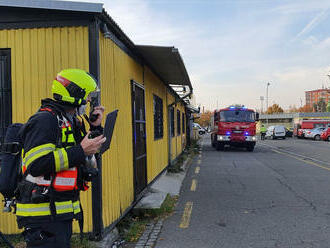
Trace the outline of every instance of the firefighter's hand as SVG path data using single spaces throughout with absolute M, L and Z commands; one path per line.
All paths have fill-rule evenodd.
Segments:
M 97 106 L 96 108 L 95 106 L 93 113 L 91 114 L 96 115 L 97 115 L 97 117 L 96 121 L 90 123 L 91 125 L 97 127 L 95 126 L 100 126 L 103 118 L 103 115 L 105 108 L 104 106 Z
M 88 132 L 87 134 L 81 142 L 80 144 L 86 156 L 92 155 L 97 153 L 101 147 L 101 146 L 105 141 L 106 139 L 107 138 L 102 135 L 96 137 L 91 139 L 89 138 L 88 138 L 91 132 Z

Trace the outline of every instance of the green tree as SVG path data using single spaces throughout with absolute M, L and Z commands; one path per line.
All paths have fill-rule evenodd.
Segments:
M 318 101 L 317 105 L 318 109 L 318 112 L 326 112 L 327 106 L 327 105 L 324 99 L 322 98 Z
M 330 100 L 327 105 L 326 111 L 329 112 L 330 112 Z

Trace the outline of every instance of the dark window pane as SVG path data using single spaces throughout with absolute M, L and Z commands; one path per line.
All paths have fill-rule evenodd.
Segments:
M 174 109 L 172 106 L 170 109 L 170 116 L 171 126 L 170 124 L 171 128 L 171 137 L 174 137 L 175 135 L 175 129 L 174 114 Z
M 185 116 L 183 112 L 182 114 L 182 132 L 184 135 L 185 131 Z
M 154 95 L 153 99 L 154 115 L 154 138 L 157 139 L 162 138 L 163 136 L 163 104 L 162 99 L 155 95 Z
M 177 135 L 180 135 L 181 133 L 181 119 L 180 118 L 181 114 L 179 110 L 177 110 Z
M 136 123 L 135 127 L 136 129 L 135 131 L 136 135 L 135 140 L 136 144 L 136 157 L 138 157 L 145 154 L 146 152 L 146 136 L 145 123 Z
M 135 85 L 135 119 L 138 121 L 145 121 L 145 116 L 144 101 L 145 103 L 144 96 L 144 90 L 141 88 Z
M 4 137 L 7 127 L 11 124 L 12 120 L 12 109 L 11 86 L 11 76 L 10 53 L 10 49 L 0 49 L 0 140 L 1 144 L 4 140 Z

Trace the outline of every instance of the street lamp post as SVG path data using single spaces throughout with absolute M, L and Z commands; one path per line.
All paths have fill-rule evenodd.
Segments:
M 268 88 L 270 85 L 270 84 L 268 81 L 266 88 L 266 115 L 268 115 L 267 110 L 268 112 L 268 97 L 269 99 L 268 94 Z M 268 126 L 268 116 L 266 117 L 267 123 L 267 128 Z
M 264 96 L 260 96 L 261 106 L 261 115 L 263 112 L 263 106 Z

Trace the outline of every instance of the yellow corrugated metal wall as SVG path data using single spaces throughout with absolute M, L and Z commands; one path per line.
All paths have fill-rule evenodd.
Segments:
M 64 27 L 62 28 L 48 28 L 28 29 L 6 30 L 0 30 L 0 48 L 11 48 L 11 58 L 12 82 L 13 122 L 26 122 L 31 115 L 36 112 L 40 104 L 40 99 L 51 96 L 51 83 L 59 70 L 66 68 L 80 68 L 89 71 L 88 38 L 88 27 Z M 2 213 L 2 203 L 0 206 L 0 230 L 6 234 L 19 233 L 15 219 L 15 215 Z M 91 231 L 92 225 L 92 216 L 87 213 L 91 211 L 91 194 L 90 193 L 82 193 L 82 202 L 85 212 L 85 231 Z M 75 231 L 79 230 L 75 224 Z
M 114 136 L 111 145 L 110 151 L 106 152 L 103 157 L 103 172 L 102 176 L 103 184 L 103 216 L 104 226 L 108 226 L 112 223 L 130 206 L 134 199 L 133 172 L 132 120 L 131 95 L 131 89 L 130 80 L 132 79 L 139 83 L 143 83 L 143 67 L 137 63 L 110 40 L 105 38 L 100 33 L 100 53 L 101 75 L 101 102 L 106 108 L 106 112 L 111 111 L 115 109 L 119 109 L 118 117 L 114 132 Z
M 101 103 L 105 106 L 107 111 L 119 108 L 119 113 L 112 142 L 111 148 L 103 157 L 103 216 L 104 226 L 108 226 L 120 216 L 131 204 L 134 198 L 133 174 L 132 129 L 131 94 L 130 83 L 131 79 L 143 84 L 143 73 L 145 76 L 146 110 L 148 182 L 152 181 L 166 166 L 168 162 L 168 134 L 167 121 L 168 117 L 167 104 L 174 102 L 174 97 L 168 93 L 166 88 L 156 76 L 146 68 L 144 73 L 142 66 L 137 63 L 109 39 L 104 39 L 100 33 L 101 94 Z M 39 108 L 41 98 L 51 97 L 51 83 L 57 72 L 65 68 L 79 68 L 89 71 L 88 40 L 88 27 L 64 27 L 60 28 L 44 28 L 32 29 L 0 30 L 0 48 L 11 48 L 12 74 L 13 122 L 24 122 Z M 164 138 L 155 141 L 153 135 L 153 93 L 163 99 L 164 115 Z M 91 190 L 81 193 L 85 217 L 84 232 L 92 231 L 92 213 Z M 2 205 L 0 205 L 0 230 L 6 234 L 12 234 L 20 232 L 17 228 L 14 214 L 2 214 Z M 181 136 L 176 135 L 172 140 L 172 160 L 183 150 L 177 143 L 181 141 Z M 79 229 L 77 223 L 73 226 L 76 233 Z
M 180 126 L 181 130 L 180 135 L 177 135 L 177 152 L 176 156 L 180 155 L 185 147 L 185 141 L 186 133 L 183 133 L 182 128 L 182 113 L 185 113 L 185 109 L 183 104 L 181 101 L 177 106 L 177 110 L 181 111 L 180 112 Z
M 180 155 L 185 147 L 186 133 L 183 133 L 182 130 L 182 113 L 186 113 L 185 112 L 184 104 L 181 102 L 174 106 L 174 122 L 175 132 L 175 136 L 171 138 L 171 160 L 173 160 L 179 155 Z M 180 135 L 178 135 L 177 130 L 177 110 L 181 111 L 180 112 L 180 124 L 181 130 Z M 174 103 L 175 99 L 172 95 L 168 94 L 167 100 L 168 98 L 168 104 Z
M 166 86 L 146 67 L 144 75 L 146 97 L 146 110 L 147 132 L 147 169 L 148 183 L 152 181 L 168 164 L 168 130 L 167 123 L 168 119 L 167 106 L 167 98 L 166 100 L 167 91 Z M 154 140 L 154 120 L 153 97 L 155 95 L 159 97 L 163 100 L 163 137 L 160 139 Z

